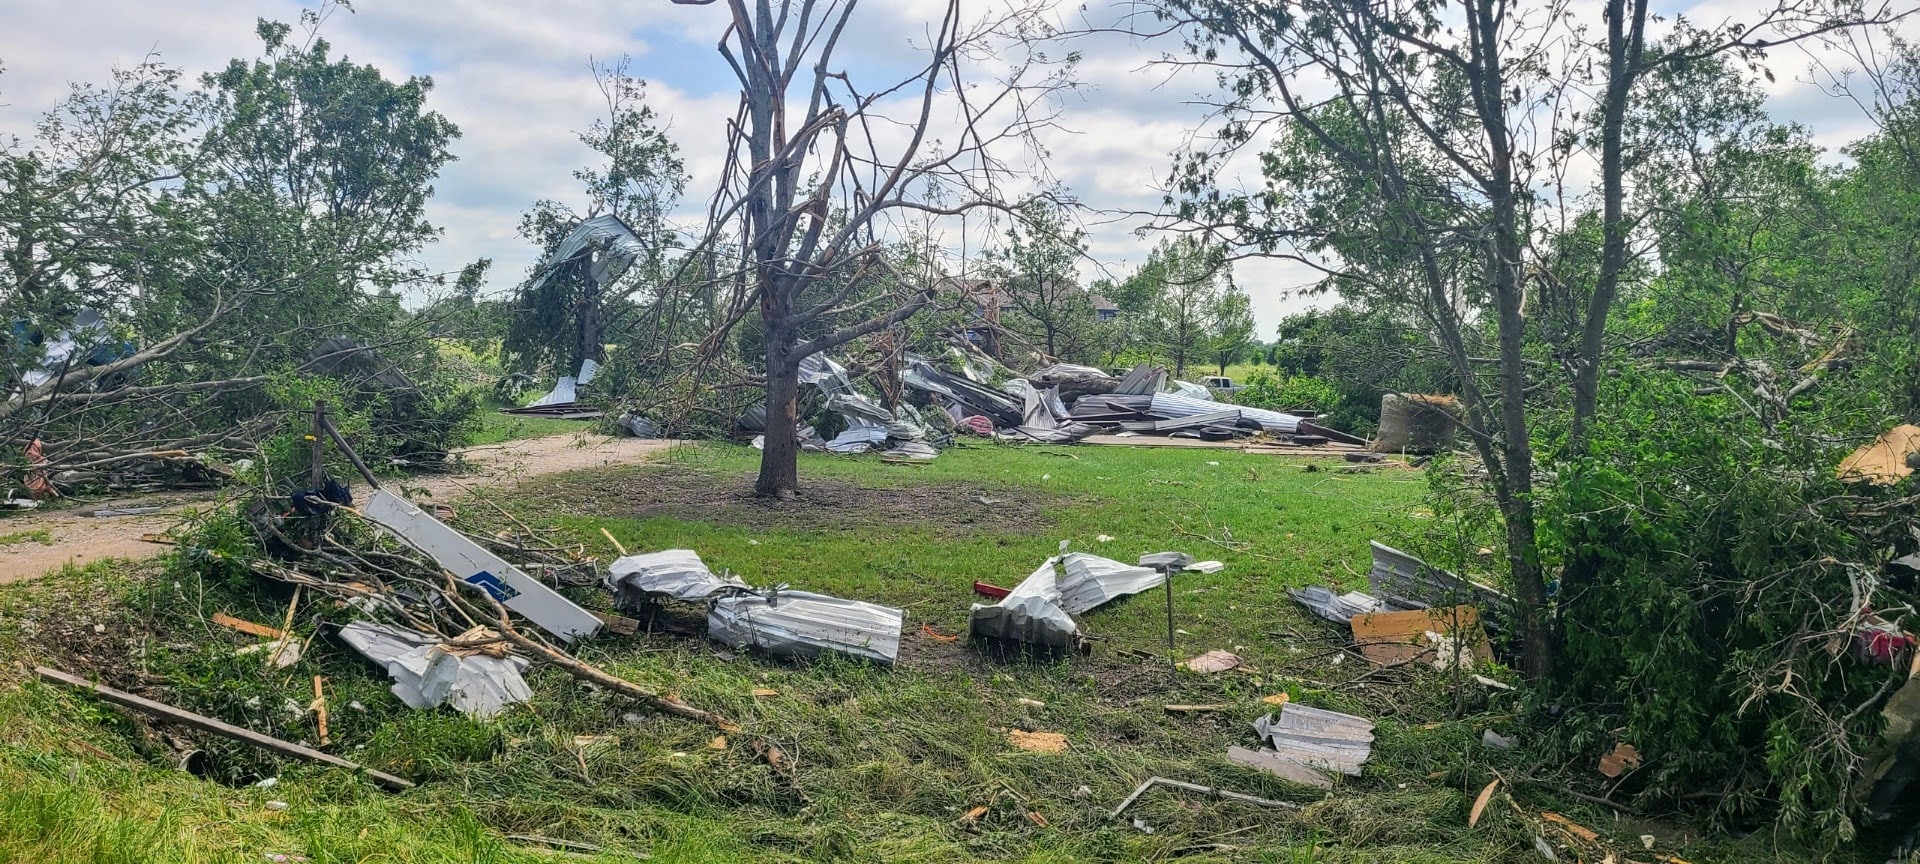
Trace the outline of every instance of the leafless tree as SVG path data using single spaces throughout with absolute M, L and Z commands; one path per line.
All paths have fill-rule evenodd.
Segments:
M 955 0 L 919 33 L 888 32 L 887 39 L 909 41 L 916 57 L 908 70 L 874 87 L 865 86 L 841 63 L 850 28 L 883 19 L 894 10 L 853 0 L 727 0 L 721 5 L 731 17 L 718 49 L 741 85 L 738 112 L 727 128 L 726 166 L 710 210 L 712 233 L 700 248 L 734 257 L 733 267 L 713 267 L 717 274 L 732 273 L 735 294 L 723 332 L 757 309 L 764 355 L 767 418 L 764 455 L 756 489 L 761 496 L 790 498 L 798 488 L 796 427 L 799 365 L 804 358 L 897 325 L 930 303 L 934 288 L 896 270 L 887 251 L 907 217 L 962 217 L 976 210 L 1003 209 L 1023 178 L 1007 157 L 1053 119 L 1045 98 L 1064 84 L 1069 62 L 1055 61 L 1031 47 L 1048 33 L 1045 4 L 1004 2 L 980 20 L 968 20 Z

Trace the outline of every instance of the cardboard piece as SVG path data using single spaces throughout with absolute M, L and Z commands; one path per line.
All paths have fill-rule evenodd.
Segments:
M 1444 668 L 1457 664 L 1469 667 L 1492 658 L 1491 648 L 1477 611 L 1473 606 L 1462 605 L 1453 607 L 1355 615 L 1350 622 L 1355 641 L 1360 652 L 1372 662 L 1387 665 L 1425 660 Z M 1437 634 L 1438 640 L 1428 634 Z

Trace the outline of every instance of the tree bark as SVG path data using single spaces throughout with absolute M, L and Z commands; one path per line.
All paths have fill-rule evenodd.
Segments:
M 796 433 L 797 420 L 798 362 L 791 355 L 791 346 L 783 344 L 791 339 L 783 335 L 779 340 L 769 339 L 769 353 L 767 365 L 766 416 L 761 463 L 755 491 L 758 496 L 785 500 L 793 498 L 798 492 L 797 468 L 798 444 Z

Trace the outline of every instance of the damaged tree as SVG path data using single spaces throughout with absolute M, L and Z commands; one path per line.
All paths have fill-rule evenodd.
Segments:
M 1731 56 L 1756 65 L 1770 47 L 1893 17 L 1887 6 L 1851 0 L 1777 0 L 1757 7 L 1746 20 L 1705 28 L 1679 26 L 1663 41 L 1648 36 L 1649 0 L 1610 0 L 1585 22 L 1554 3 L 1478 0 L 1444 8 L 1424 2 L 1361 3 L 1321 0 L 1283 6 L 1242 0 L 1164 0 L 1156 10 L 1187 41 L 1197 66 L 1230 65 L 1239 77 L 1213 148 L 1191 153 L 1175 170 L 1174 221 L 1228 239 L 1246 253 L 1287 257 L 1328 271 L 1328 288 L 1418 317 L 1460 381 L 1466 429 L 1486 470 L 1506 533 L 1505 567 L 1520 599 L 1525 669 L 1536 680 L 1552 673 L 1557 650 L 1537 523 L 1535 430 L 1545 397 L 1565 395 L 1570 430 L 1562 456 L 1578 455 L 1594 415 L 1611 310 L 1636 252 L 1629 241 L 1646 213 L 1632 211 L 1625 171 L 1647 156 L 1647 144 L 1624 137 L 1624 118 L 1647 97 L 1649 77 L 1662 69 Z M 1261 155 L 1267 186 L 1252 192 L 1225 192 L 1214 185 L 1216 168 L 1249 142 L 1268 140 L 1277 135 L 1273 149 Z M 1574 260 L 1556 259 L 1530 310 L 1528 292 L 1547 255 L 1541 240 L 1566 236 L 1582 223 L 1597 226 L 1600 242 Z M 1529 354 L 1529 340 L 1546 334 L 1563 374 L 1543 381 L 1544 364 Z M 1568 191 L 1569 177 L 1595 168 L 1597 189 Z
M 798 489 L 796 428 L 799 366 L 802 359 L 903 322 L 932 301 L 934 285 L 909 284 L 886 254 L 895 214 L 952 217 L 1004 205 L 996 187 L 1003 172 L 995 151 L 1017 141 L 1050 118 L 1035 116 L 1035 101 L 1060 81 L 1056 74 L 1032 79 L 1048 62 L 1039 55 L 1016 56 L 1023 40 L 1045 30 L 1039 8 L 1015 6 L 977 23 L 964 22 L 958 0 L 946 4 L 915 69 L 874 89 L 861 88 L 849 73 L 836 68 L 836 49 L 855 21 L 856 0 L 726 0 L 731 21 L 718 48 L 742 88 L 737 116 L 729 123 L 726 170 L 714 200 L 706 249 L 737 258 L 728 269 L 736 291 L 721 336 L 757 308 L 765 374 L 766 435 L 757 495 L 790 498 Z M 972 89 L 966 67 L 990 60 L 1000 65 L 1000 87 L 991 91 Z

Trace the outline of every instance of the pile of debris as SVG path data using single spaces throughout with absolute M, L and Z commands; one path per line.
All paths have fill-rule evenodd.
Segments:
M 1119 378 L 1085 365 L 1056 364 L 1022 376 L 981 356 L 954 347 L 942 361 L 909 352 L 897 363 L 897 387 L 892 376 L 872 381 L 880 396 L 861 391 L 861 380 L 831 359 L 816 354 L 803 360 L 799 379 L 823 397 L 825 409 L 843 418 L 846 430 L 827 441 L 805 424 L 797 429 L 803 449 L 839 453 L 877 452 L 893 458 L 932 459 L 960 433 L 1013 444 L 1150 443 L 1146 436 L 1202 442 L 1250 442 L 1255 439 L 1280 446 L 1329 447 L 1358 453 L 1368 441 L 1314 423 L 1310 417 L 1218 402 L 1205 387 L 1170 379 L 1165 369 L 1142 365 Z M 737 424 L 747 435 L 764 432 L 765 408 L 756 406 Z
M 1356 591 L 1339 594 L 1324 585 L 1288 590 L 1293 599 L 1321 618 L 1350 627 L 1356 649 L 1376 665 L 1395 667 L 1426 661 L 1436 669 L 1468 669 L 1495 658 L 1482 622 L 1502 632 L 1509 631 L 1514 614 L 1514 598 L 1498 590 L 1432 566 L 1409 554 L 1377 542 L 1371 542 L 1373 561 L 1368 580 L 1374 594 Z

